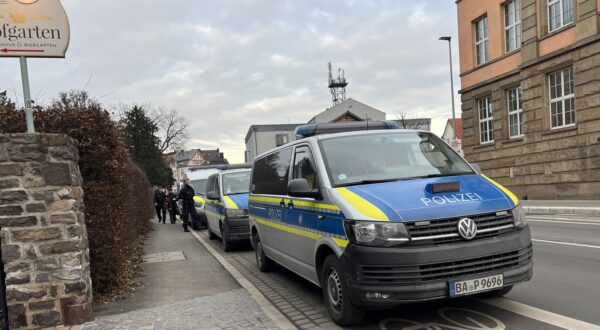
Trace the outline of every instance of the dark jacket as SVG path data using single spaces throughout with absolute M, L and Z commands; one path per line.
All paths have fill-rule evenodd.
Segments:
M 195 192 L 193 188 L 189 185 L 184 185 L 180 191 L 178 195 L 178 199 L 182 200 L 185 203 L 193 203 L 193 197 L 195 196 Z
M 177 201 L 177 195 L 173 192 L 169 192 L 167 195 L 167 202 L 168 202 L 170 206 L 175 206 Z
M 157 190 L 154 195 L 154 202 L 159 206 L 163 206 L 165 202 L 166 196 L 166 195 L 164 192 Z

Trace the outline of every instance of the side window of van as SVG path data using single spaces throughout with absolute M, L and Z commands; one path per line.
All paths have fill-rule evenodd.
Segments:
M 293 179 L 298 179 L 303 178 L 307 180 L 309 186 L 313 191 L 317 186 L 317 173 L 314 164 L 313 158 L 309 148 L 307 147 L 300 147 L 296 149 L 294 161 L 293 175 Z
M 282 195 L 287 195 L 287 188 L 289 173 L 289 169 L 292 153 L 291 148 L 286 148 L 262 158 L 256 161 L 254 165 L 252 184 L 252 193 L 257 194 Z
M 208 178 L 207 190 L 208 192 L 212 192 L 219 193 L 218 176 L 219 175 L 214 175 Z

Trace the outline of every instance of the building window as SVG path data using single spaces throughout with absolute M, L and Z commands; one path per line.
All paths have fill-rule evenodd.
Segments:
M 573 23 L 575 14 L 574 9 L 574 0 L 548 0 L 548 11 L 549 29 L 549 33 L 571 23 Z
M 493 126 L 493 110 L 491 96 L 489 96 L 477 100 L 479 113 L 480 139 L 480 143 L 489 143 L 494 141 Z
M 504 8 L 505 14 L 505 32 L 506 52 L 510 52 L 519 48 L 521 44 L 521 27 L 520 4 L 520 0 L 514 0 L 507 3 Z
M 521 87 L 518 87 L 507 90 L 508 109 L 509 129 L 509 137 L 512 138 L 519 137 L 523 136 L 523 123 L 522 100 L 522 91 Z
M 278 147 L 288 143 L 288 135 L 286 134 L 277 134 L 276 137 L 276 146 Z
M 573 69 L 571 67 L 549 74 L 550 101 L 551 115 L 551 128 L 557 128 L 575 125 L 575 107 L 574 84 Z
M 484 17 L 479 20 L 475 22 L 475 33 L 476 55 L 476 60 L 477 65 L 482 65 L 488 61 L 488 21 L 487 17 Z

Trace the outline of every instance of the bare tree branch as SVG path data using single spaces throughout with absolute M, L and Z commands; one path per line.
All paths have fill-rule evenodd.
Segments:
M 184 117 L 180 116 L 176 110 L 167 110 L 163 108 L 158 108 L 152 117 L 153 122 L 159 127 L 159 135 L 161 142 L 159 146 L 161 152 L 182 150 L 184 148 L 186 140 L 188 136 L 187 131 L 188 124 Z
M 421 129 L 419 120 L 409 119 L 408 116 L 406 112 L 398 112 L 396 115 L 397 121 L 399 122 L 400 128 L 405 129 Z

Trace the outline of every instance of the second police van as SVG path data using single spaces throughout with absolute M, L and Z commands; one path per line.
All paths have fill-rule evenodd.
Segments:
M 479 172 L 478 167 L 469 164 L 442 140 L 429 132 L 392 129 L 398 127 L 390 122 L 370 122 L 367 130 L 359 124 L 329 124 L 300 126 L 296 132 L 300 139 L 259 156 L 254 162 L 251 180 L 249 210 L 252 241 L 260 271 L 268 271 L 276 262 L 322 288 L 323 296 L 331 318 L 340 325 L 352 325 L 361 322 L 368 308 L 392 307 L 399 304 L 480 294 L 491 296 L 503 296 L 516 284 L 529 280 L 532 276 L 532 248 L 529 228 L 525 221 L 525 214 L 516 196 L 504 187 Z
M 227 252 L 232 249 L 232 244 L 239 241 L 248 240 L 250 237 L 248 214 L 248 193 L 251 169 L 239 169 L 235 170 L 225 170 L 209 176 L 206 188 L 207 192 L 207 199 L 205 208 L 209 238 L 212 239 L 221 238 L 223 250 Z

